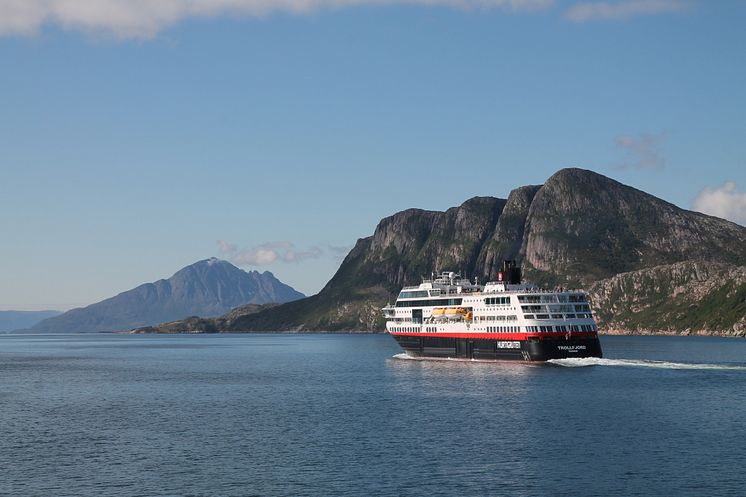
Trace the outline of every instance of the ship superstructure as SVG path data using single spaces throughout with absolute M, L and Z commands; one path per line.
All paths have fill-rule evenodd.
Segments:
M 420 357 L 445 357 L 479 359 L 510 359 L 530 361 L 545 361 L 549 359 L 573 357 L 601 357 L 602 353 L 595 323 L 586 294 L 581 290 L 544 289 L 521 281 L 521 271 L 513 261 L 506 261 L 498 275 L 498 280 L 481 285 L 470 281 L 453 272 L 444 272 L 423 281 L 419 286 L 406 287 L 402 289 L 395 303 L 383 308 L 387 330 L 410 355 Z

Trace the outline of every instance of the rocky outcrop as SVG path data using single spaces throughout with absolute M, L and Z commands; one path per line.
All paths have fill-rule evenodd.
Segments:
M 729 264 L 688 261 L 620 274 L 594 283 L 589 288 L 592 305 L 600 329 L 608 333 L 651 333 L 746 336 L 746 268 Z
M 254 304 L 248 304 L 238 307 L 232 310 L 224 316 L 213 318 L 204 318 L 197 316 L 193 316 L 180 320 L 149 326 L 132 329 L 129 333 L 133 334 L 154 333 L 174 334 L 185 333 L 215 333 L 227 331 L 231 328 L 234 321 L 239 318 L 276 306 L 278 304 L 266 304 L 262 305 Z

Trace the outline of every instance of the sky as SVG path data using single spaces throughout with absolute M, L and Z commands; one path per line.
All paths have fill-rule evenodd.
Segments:
M 674 203 L 746 225 L 746 3 L 733 1 L 433 0 L 166 0 L 151 2 L 124 0 L 0 0 L 0 309 L 66 309 L 87 305 L 147 282 L 168 277 L 185 265 L 214 256 L 230 260 L 246 270 L 272 271 L 278 278 L 309 295 L 321 290 L 357 239 L 371 235 L 380 219 L 409 207 L 444 210 L 479 194 L 505 198 L 513 187 L 542 183 L 561 167 L 588 168 Z

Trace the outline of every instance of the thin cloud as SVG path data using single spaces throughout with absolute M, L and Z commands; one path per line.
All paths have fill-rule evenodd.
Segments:
M 629 19 L 634 17 L 681 12 L 688 8 L 688 3 L 678 0 L 627 0 L 615 2 L 584 2 L 573 5 L 565 11 L 564 17 L 570 21 L 580 23 L 594 21 L 616 21 Z
M 234 244 L 219 239 L 217 243 L 220 254 L 234 264 L 241 266 L 265 266 L 270 265 L 276 262 L 297 263 L 310 259 L 315 259 L 319 258 L 323 255 L 323 251 L 320 247 L 313 246 L 305 250 L 298 250 L 292 242 L 288 241 L 266 242 L 250 248 L 240 249 Z
M 333 259 L 340 261 L 344 259 L 353 247 L 353 246 L 349 245 L 341 246 L 337 246 L 329 245 L 328 248 L 330 252 Z
M 615 168 L 627 170 L 631 169 L 646 170 L 661 170 L 665 168 L 666 161 L 659 149 L 661 145 L 666 139 L 666 133 L 656 134 L 649 134 L 645 133 L 637 136 L 627 135 L 621 135 L 616 138 L 616 146 L 626 152 L 626 158 L 623 163 L 615 165 Z
M 737 187 L 736 183 L 732 181 L 728 181 L 717 188 L 706 187 L 696 197 L 692 205 L 693 210 L 714 216 L 726 219 L 739 224 L 746 226 L 746 192 L 740 192 Z
M 235 253 L 237 249 L 237 246 L 228 242 L 224 240 L 217 240 L 218 248 L 221 254 L 226 254 Z
M 302 14 L 322 9 L 383 5 L 406 5 L 439 6 L 461 9 L 487 9 L 500 8 L 513 11 L 546 9 L 554 5 L 554 0 L 151 0 L 0 0 L 0 35 L 34 34 L 44 25 L 54 25 L 70 30 L 109 35 L 121 38 L 151 38 L 160 31 L 185 19 L 221 16 L 261 16 L 276 12 Z

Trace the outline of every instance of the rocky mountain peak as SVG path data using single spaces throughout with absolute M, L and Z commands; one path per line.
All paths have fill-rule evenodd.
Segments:
M 169 278 L 145 284 L 84 308 L 74 309 L 59 316 L 47 319 L 31 328 L 38 332 L 68 332 L 117 331 L 155 324 L 196 315 L 207 317 L 221 315 L 238 306 L 249 304 L 283 303 L 303 298 L 304 295 L 276 279 L 270 272 L 260 273 L 256 271 L 247 272 L 226 261 L 211 257 L 182 268 Z

